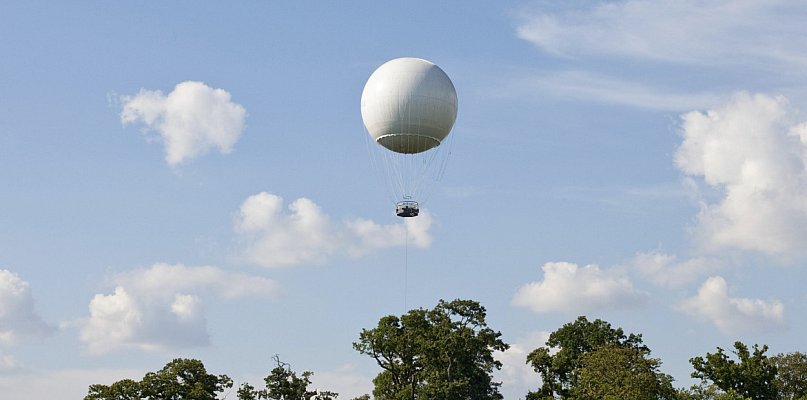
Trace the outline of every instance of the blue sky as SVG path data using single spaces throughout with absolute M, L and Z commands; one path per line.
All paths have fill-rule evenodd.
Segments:
M 242 2 L 238 4 L 6 2 L 0 5 L 0 373 L 0 391 L 28 398 L 81 398 L 89 384 L 139 377 L 176 357 L 200 357 L 211 371 L 258 384 L 277 353 L 297 370 L 313 370 L 315 384 L 350 397 L 370 391 L 376 365 L 350 348 L 362 328 L 373 327 L 380 317 L 458 297 L 479 300 L 488 310 L 489 322 L 513 347 L 501 355 L 503 394 L 513 400 L 538 386 L 538 376 L 523 365 L 526 353 L 545 342 L 547 334 L 581 314 L 639 333 L 680 386 L 690 385 L 688 359 L 738 341 L 769 344 L 773 353 L 805 350 L 807 234 L 807 48 L 804 43 L 806 6 L 784 1 L 524 2 L 459 5 L 412 2 L 403 5 L 366 2 L 352 6 L 323 3 Z M 388 59 L 406 56 L 423 57 L 441 66 L 457 87 L 459 106 L 450 165 L 418 218 L 410 221 L 409 247 L 405 250 L 404 228 L 371 169 L 359 108 L 360 91 L 373 70 Z

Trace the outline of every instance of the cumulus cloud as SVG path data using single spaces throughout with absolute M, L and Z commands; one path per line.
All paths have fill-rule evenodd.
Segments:
M 333 370 L 317 371 L 311 376 L 312 384 L 312 388 L 319 390 L 330 390 L 339 393 L 340 397 L 349 398 L 354 398 L 365 394 L 369 394 L 373 392 L 372 376 L 366 376 L 357 371 L 355 366 L 351 364 L 344 364 Z
M 242 133 L 245 123 L 246 112 L 243 106 L 231 101 L 231 94 L 224 90 L 212 88 L 201 82 L 187 81 L 176 85 L 173 91 L 165 95 L 161 91 L 142 89 L 137 95 L 120 97 L 123 107 L 120 117 L 123 124 L 141 123 L 146 131 L 156 131 L 165 148 L 165 160 L 170 166 L 175 166 L 206 153 L 214 148 L 225 154 L 230 152 Z
M 797 121 L 797 111 L 791 108 L 785 98 L 758 94 L 739 93 L 729 104 L 704 112 L 691 112 L 683 115 L 682 133 L 683 141 L 676 154 L 675 161 L 678 168 L 692 179 L 702 202 L 695 231 L 707 249 L 735 248 L 788 257 L 805 254 L 807 250 L 803 244 L 807 241 L 807 123 Z
M 722 262 L 716 259 L 705 257 L 698 257 L 682 260 L 678 260 L 676 256 L 658 252 L 637 253 L 631 262 L 632 267 L 641 275 L 657 285 L 671 287 L 680 287 L 686 284 L 691 283 L 699 279 L 703 276 L 708 275 L 718 269 L 722 266 Z
M 406 219 L 403 224 L 394 224 L 382 225 L 368 219 L 355 219 L 336 222 L 327 215 L 311 199 L 301 198 L 294 201 L 284 210 L 282 197 L 263 192 L 249 197 L 242 203 L 234 228 L 242 237 L 246 243 L 245 256 L 250 262 L 267 267 L 286 266 L 309 263 L 322 263 L 332 256 L 360 257 L 372 251 L 397 246 L 403 246 L 408 239 L 412 245 L 423 248 L 428 247 L 432 240 L 429 231 L 431 224 L 431 218 L 428 212 L 422 211 L 419 217 Z
M 13 345 L 24 342 L 41 339 L 52 333 L 54 328 L 43 321 L 35 309 L 35 303 L 28 283 L 20 278 L 17 274 L 5 269 L 0 269 L 0 345 Z M 0 364 L 7 364 L 12 360 L 3 356 L 0 360 Z
M 527 307 L 536 312 L 550 312 L 554 311 L 572 314 L 577 313 L 584 313 L 601 309 L 630 307 L 643 302 L 647 295 L 634 288 L 630 280 L 625 276 L 615 271 L 602 270 L 596 265 L 588 265 L 581 268 L 576 264 L 564 262 L 551 262 L 543 265 L 544 280 L 526 284 L 518 289 L 512 301 L 513 305 Z
M 751 331 L 764 331 L 784 326 L 784 305 L 778 301 L 765 301 L 760 299 L 740 298 L 729 297 L 727 285 L 724 279 L 718 275 L 706 280 L 699 290 L 697 295 L 681 302 L 678 306 L 679 310 L 694 317 L 711 322 L 726 334 L 734 334 Z
M 793 70 L 801 69 L 807 62 L 804 43 L 800 38 L 807 34 L 807 27 L 798 19 L 804 12 L 804 6 L 785 2 L 757 2 L 677 0 L 660 1 L 628 0 L 627 1 L 593 2 L 583 7 L 569 8 L 559 12 L 535 9 L 522 13 L 517 35 L 552 54 L 570 57 L 593 55 L 614 55 L 669 62 L 696 64 L 754 64 L 758 66 L 789 66 Z
M 207 295 L 233 299 L 241 297 L 270 297 L 276 295 L 277 287 L 275 282 L 265 278 L 228 272 L 212 266 L 192 267 L 179 264 L 174 265 L 159 263 L 150 267 L 118 275 L 114 280 L 115 288 L 111 294 L 97 294 L 89 303 L 90 317 L 82 326 L 81 339 L 91 354 L 101 354 L 119 348 L 137 348 L 149 350 L 157 350 L 167 348 L 201 346 L 209 343 L 202 298 Z
M 551 332 L 541 331 L 534 331 L 525 337 L 521 338 L 510 344 L 510 348 L 503 352 L 496 351 L 493 356 L 502 363 L 502 369 L 498 371 L 494 371 L 494 378 L 502 383 L 501 391 L 505 398 L 517 398 L 530 390 L 534 390 L 536 381 L 539 377 L 537 373 L 526 362 L 527 355 L 537 348 L 545 346 Z

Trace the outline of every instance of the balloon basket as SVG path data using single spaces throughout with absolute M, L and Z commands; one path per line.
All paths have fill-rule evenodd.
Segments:
M 401 201 L 396 204 L 396 215 L 400 217 L 414 217 L 418 216 L 419 212 L 419 207 L 417 202 L 413 201 Z

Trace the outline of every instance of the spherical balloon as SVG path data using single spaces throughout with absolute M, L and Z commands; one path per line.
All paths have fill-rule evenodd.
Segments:
M 397 153 L 409 154 L 420 153 L 440 145 L 449 133 L 456 119 L 457 111 L 457 95 L 452 82 L 442 69 L 430 62 L 419 58 L 397 58 L 385 63 L 375 70 L 366 83 L 361 97 L 361 112 L 365 127 L 374 141 L 387 149 Z

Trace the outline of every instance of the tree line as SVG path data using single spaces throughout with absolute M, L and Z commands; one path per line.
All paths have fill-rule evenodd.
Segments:
M 589 321 L 584 315 L 551 333 L 545 345 L 532 351 L 525 360 L 536 372 L 536 389 L 523 395 L 526 400 L 807 400 L 807 355 L 797 352 L 768 355 L 766 345 L 749 346 L 738 341 L 728 351 L 718 346 L 715 352 L 691 358 L 692 377 L 700 380 L 699 384 L 684 388 L 674 388 L 672 376 L 661 372 L 661 360 L 652 357 L 640 334 L 627 333 L 600 319 Z M 411 310 L 400 316 L 386 316 L 380 319 L 376 327 L 362 330 L 353 346 L 355 350 L 374 359 L 381 371 L 373 380 L 374 391 L 351 400 L 501 400 L 500 383 L 494 381 L 493 372 L 503 366 L 494 357 L 494 352 L 507 350 L 510 346 L 501 340 L 501 333 L 487 326 L 485 308 L 473 300 L 441 301 L 433 308 Z M 156 372 L 149 372 L 140 380 L 126 379 L 107 385 L 99 384 L 91 385 L 85 400 L 210 400 L 235 396 L 239 400 L 335 400 L 339 396 L 336 392 L 311 389 L 311 371 L 297 372 L 275 355 L 275 366 L 264 379 L 264 387 L 258 388 L 244 382 L 236 388 L 230 376 L 209 374 L 200 360 L 175 359 Z

